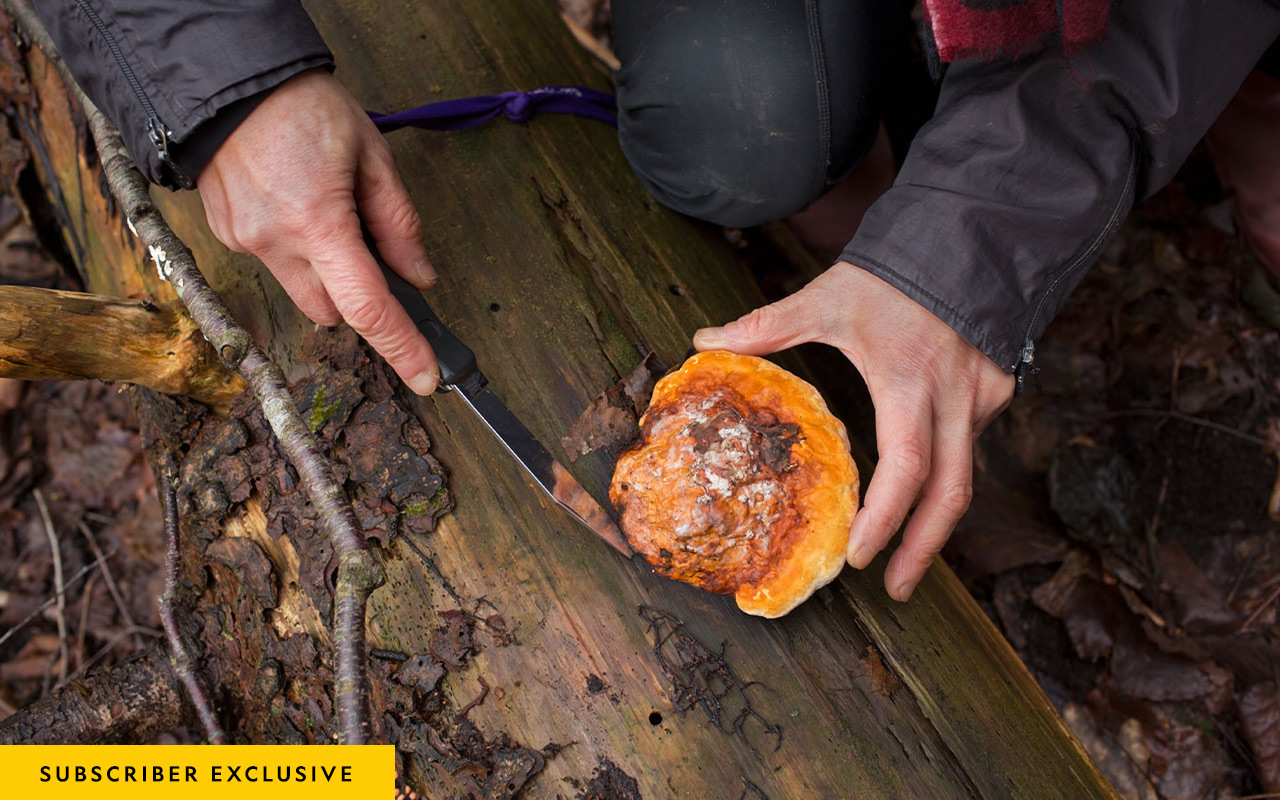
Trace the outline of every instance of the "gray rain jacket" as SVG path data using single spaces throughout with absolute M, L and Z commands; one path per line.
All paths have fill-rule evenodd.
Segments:
M 1166 184 L 1280 31 L 1280 0 L 1120 0 L 1113 6 L 1106 41 L 1067 58 L 1051 49 L 1014 58 L 957 62 L 946 73 L 936 114 L 915 139 L 894 187 L 872 207 L 842 257 L 884 279 L 924 306 L 1011 373 L 1031 364 L 1035 342 L 1134 203 Z M 72 71 L 95 103 L 120 127 L 132 154 L 151 180 L 169 187 L 189 187 L 216 148 L 270 88 L 307 67 L 333 66 L 330 54 L 297 0 L 40 0 L 36 5 Z

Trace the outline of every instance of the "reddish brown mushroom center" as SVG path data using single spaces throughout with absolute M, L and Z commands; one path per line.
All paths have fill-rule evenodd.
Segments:
M 739 585 L 758 583 L 781 556 L 789 552 L 799 520 L 791 502 L 793 472 L 797 467 L 792 450 L 801 437 L 799 425 L 782 421 L 769 409 L 752 406 L 734 392 L 717 391 L 708 396 L 691 395 L 655 416 L 647 438 L 650 445 L 669 450 L 671 457 L 667 469 L 677 470 L 686 489 L 675 498 L 671 530 L 653 532 L 641 550 L 663 573 L 720 592 L 733 592 Z

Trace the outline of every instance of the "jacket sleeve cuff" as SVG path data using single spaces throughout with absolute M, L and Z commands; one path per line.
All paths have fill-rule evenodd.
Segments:
M 246 117 L 255 98 L 303 70 L 323 66 L 332 68 L 333 57 L 298 0 L 259 0 L 253 3 L 159 3 L 152 0 L 118 0 L 112 3 L 96 2 L 37 3 L 37 9 L 75 78 L 93 102 L 117 125 L 132 156 L 149 180 L 171 188 L 189 188 L 194 184 L 187 166 L 204 164 L 212 152 L 207 141 L 230 131 L 219 118 L 225 111 L 230 119 Z M 185 147 L 194 135 L 197 146 Z
M 915 139 L 894 186 L 868 212 L 842 258 L 882 278 L 940 318 L 1007 371 L 1019 371 L 1032 363 L 1034 344 L 1134 203 L 1166 184 L 1276 35 L 1280 7 L 1237 0 L 1223 0 L 1223 6 L 1165 0 L 1134 0 L 1113 7 L 1106 41 L 1068 59 L 1049 50 L 1012 60 L 956 62 L 946 74 L 936 114 Z

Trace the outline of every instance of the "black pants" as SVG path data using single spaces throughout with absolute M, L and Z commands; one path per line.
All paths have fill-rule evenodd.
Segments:
M 664 204 L 680 212 L 723 225 L 749 226 L 801 210 L 856 166 L 875 140 L 897 51 L 905 48 L 903 4 L 892 0 L 612 0 L 614 47 L 623 65 L 616 76 L 621 147 L 645 186 Z

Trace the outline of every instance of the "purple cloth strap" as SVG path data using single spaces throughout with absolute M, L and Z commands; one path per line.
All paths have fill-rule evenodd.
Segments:
M 616 125 L 616 102 L 613 94 L 577 86 L 550 86 L 525 92 L 516 91 L 436 102 L 392 114 L 366 112 L 384 134 L 408 126 L 431 130 L 461 130 L 477 126 L 500 115 L 516 122 L 524 122 L 535 112 L 572 114 Z

